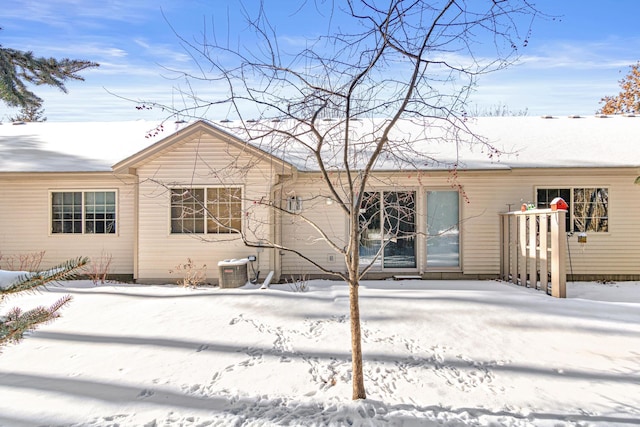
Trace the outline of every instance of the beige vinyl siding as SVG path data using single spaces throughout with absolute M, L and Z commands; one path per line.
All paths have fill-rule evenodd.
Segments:
M 523 199 L 528 200 L 533 191 L 530 183 L 513 181 L 512 172 L 504 171 L 492 173 L 479 173 L 461 174 L 461 182 L 468 198 L 462 203 L 461 245 L 462 245 L 463 272 L 468 275 L 497 275 L 500 267 L 500 244 L 499 213 L 506 212 L 510 209 L 519 209 Z
M 73 174 L 46 173 L 33 174 L 24 173 L 0 176 L 0 253 L 4 257 L 46 251 L 41 267 L 46 269 L 69 259 L 85 256 L 98 261 L 103 254 L 113 257 L 109 271 L 112 274 L 133 275 L 134 245 L 134 197 L 135 187 L 133 177 L 115 176 L 110 173 Z M 111 190 L 117 191 L 116 234 L 51 234 L 51 191 L 102 191 Z M 0 266 L 5 267 L 5 263 L 0 258 Z
M 215 187 L 238 187 L 242 189 L 243 201 L 243 229 L 251 241 L 268 240 L 271 233 L 270 213 L 268 207 L 260 206 L 258 202 L 269 200 L 271 190 L 279 173 L 285 172 L 282 167 L 244 151 L 236 145 L 229 143 L 207 133 L 199 133 L 185 141 L 175 144 L 167 151 L 157 154 L 137 169 L 140 181 L 139 192 L 139 222 L 138 267 L 136 277 L 140 282 L 177 281 L 181 274 L 169 274 L 170 270 L 190 259 L 199 267 L 206 265 L 206 274 L 209 281 L 216 282 L 218 277 L 218 262 L 225 259 L 242 258 L 252 255 L 258 256 L 257 266 L 263 279 L 272 268 L 272 250 L 246 247 L 238 234 L 172 234 L 170 228 L 170 189 L 179 187 L 192 188 Z
M 605 187 L 609 189 L 609 233 L 588 233 L 588 241 L 584 249 L 577 242 L 577 236 L 569 236 L 570 257 L 567 257 L 567 273 L 578 275 L 640 275 L 640 202 L 640 186 L 632 184 L 639 173 L 633 169 L 597 168 L 574 169 L 533 169 L 478 171 L 458 171 L 458 181 L 464 192 L 460 205 L 461 271 L 466 275 L 478 277 L 497 276 L 500 268 L 500 242 L 498 213 L 519 209 L 522 203 L 535 203 L 536 188 Z M 325 206 L 324 195 L 328 193 L 315 173 L 301 174 L 288 191 L 306 199 L 317 198 L 317 202 L 307 203 L 302 213 L 328 230 L 340 241 L 346 238 L 346 226 L 344 214 L 333 206 Z M 448 172 L 376 174 L 377 189 L 417 189 L 418 230 L 424 231 L 425 191 L 453 189 Z M 284 243 L 325 265 L 328 254 L 333 252 L 311 228 L 299 220 L 283 219 L 282 234 Z M 283 255 L 282 268 L 283 275 L 320 272 L 294 255 Z M 426 273 L 424 239 L 420 235 L 417 240 L 419 273 Z M 338 255 L 336 262 L 344 270 Z
M 325 231 L 338 247 L 345 247 L 348 230 L 345 214 L 336 202 L 330 205 L 325 204 L 329 193 L 318 173 L 300 173 L 298 179 L 293 185 L 285 187 L 289 193 L 301 196 L 305 202 L 305 206 L 301 214 Z M 299 218 L 283 215 L 283 244 L 294 248 L 323 266 L 334 271 L 345 272 L 344 258 L 322 239 L 316 231 Z M 370 186 L 369 190 L 415 191 L 418 210 L 416 227 L 419 232 L 424 232 L 424 225 L 422 220 L 425 188 L 420 185 L 424 179 L 429 179 L 432 189 L 451 189 L 447 173 L 429 174 L 411 172 L 409 173 L 377 173 L 373 181 L 375 185 Z M 305 274 L 321 274 L 319 269 L 292 253 L 286 253 L 282 258 L 282 276 Z M 424 248 L 425 242 L 420 235 L 416 240 L 417 264 L 416 272 L 423 269 Z M 329 262 L 329 255 L 335 255 L 335 261 Z
M 337 202 L 327 205 L 327 199 L 330 195 L 323 182 L 317 174 L 299 174 L 298 179 L 295 183 L 283 186 L 282 205 L 286 208 L 287 197 L 295 196 L 301 198 L 303 206 L 301 211 L 293 215 L 286 213 L 281 214 L 282 228 L 282 243 L 284 247 L 293 248 L 326 268 L 336 271 L 345 271 L 343 256 L 336 252 L 313 228 L 303 217 L 308 219 L 329 236 L 338 247 L 344 247 L 346 243 L 347 230 L 345 216 Z M 282 250 L 281 257 L 283 279 L 302 274 L 319 273 L 318 269 L 310 263 L 294 253 Z
M 535 203 L 536 188 L 605 187 L 609 189 L 609 233 L 588 233 L 588 242 L 584 249 L 578 244 L 576 234 L 568 238 L 570 255 L 567 259 L 567 273 L 578 275 L 640 275 L 640 222 L 633 213 L 640 209 L 640 187 L 633 185 L 637 172 L 626 170 L 584 168 L 586 169 L 536 169 L 516 170 L 500 174 L 491 172 L 461 173 L 461 180 L 470 202 L 464 204 L 461 235 L 463 251 L 463 269 L 465 274 L 496 274 L 499 270 L 499 230 L 496 218 L 499 212 L 505 212 L 510 208 L 517 211 L 522 203 Z

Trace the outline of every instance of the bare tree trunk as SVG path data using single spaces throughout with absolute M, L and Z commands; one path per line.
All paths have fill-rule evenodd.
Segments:
M 350 312 L 351 345 L 352 357 L 352 400 L 366 399 L 366 395 L 364 383 L 361 331 L 359 300 L 359 282 L 360 276 L 359 266 L 360 262 L 359 257 L 360 230 L 359 221 L 359 209 L 352 207 L 349 214 L 350 220 L 350 225 L 349 248 L 345 255 L 348 272 Z
M 350 280 L 349 284 L 350 298 L 350 314 L 351 336 L 352 358 L 352 400 L 366 399 L 366 394 L 364 385 L 362 353 L 359 304 L 359 298 L 358 293 L 359 284 L 357 278 L 357 270 L 355 280 Z

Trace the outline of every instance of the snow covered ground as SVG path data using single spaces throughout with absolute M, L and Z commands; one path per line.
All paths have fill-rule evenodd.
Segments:
M 90 282 L 73 280 L 39 293 L 9 298 L 0 310 L 48 305 L 65 293 L 75 297 L 60 319 L 37 330 L 19 344 L 2 348 L 0 356 L 0 426 L 281 426 L 343 426 L 640 426 L 640 283 L 568 283 L 568 299 L 555 299 L 537 291 L 493 281 L 367 281 L 360 288 L 367 401 L 351 402 L 350 347 L 347 286 L 338 282 L 310 281 L 306 292 L 296 292 L 291 285 L 276 285 L 266 291 L 253 286 L 231 289 L 115 284 L 95 286 Z

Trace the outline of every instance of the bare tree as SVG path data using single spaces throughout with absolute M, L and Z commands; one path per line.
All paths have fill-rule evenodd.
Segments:
M 528 115 L 528 107 L 520 110 L 512 110 L 508 105 L 501 103 L 496 103 L 498 104 L 487 106 L 481 106 L 475 105 L 471 110 L 471 115 L 475 117 L 523 117 Z
M 248 246 L 267 246 L 294 253 L 326 273 L 341 278 L 349 285 L 353 399 L 366 399 L 363 374 L 359 296 L 359 282 L 370 270 L 387 246 L 415 236 L 416 230 L 411 228 L 415 207 L 412 193 L 397 192 L 385 200 L 369 189 L 377 169 L 387 168 L 418 170 L 438 160 L 426 154 L 424 148 L 433 142 L 482 144 L 491 156 L 497 151 L 481 138 L 469 132 L 464 114 L 466 100 L 478 75 L 506 68 L 517 58 L 518 49 L 527 46 L 531 23 L 538 13 L 528 1 L 482 0 L 405 1 L 348 0 L 343 2 L 318 1 L 304 6 L 317 8 L 317 19 L 326 21 L 326 35 L 307 41 L 305 46 L 292 54 L 280 48 L 280 41 L 262 6 L 252 14 L 245 10 L 249 31 L 257 38 L 232 45 L 232 38 L 223 38 L 215 31 L 196 42 L 181 37 L 182 43 L 198 65 L 200 73 L 185 76 L 191 81 L 206 81 L 226 88 L 227 95 L 213 100 L 199 95 L 191 87 L 182 94 L 194 104 L 174 113 L 182 117 L 202 117 L 214 108 L 226 106 L 233 121 L 226 126 L 246 141 L 285 158 L 301 161 L 321 174 L 326 192 L 320 196 L 328 198 L 344 213 L 348 226 L 347 240 L 336 241 L 309 217 L 276 201 L 265 199 L 260 202 L 281 215 L 291 215 L 306 224 L 345 260 L 342 268 L 330 269 L 305 254 L 299 248 L 283 246 L 279 241 L 258 242 L 237 230 Z M 382 229 L 390 236 L 363 259 L 359 249 L 372 228 Z M 368 211 L 377 212 L 384 209 L 384 216 L 367 215 Z M 455 171 L 457 165 L 454 160 L 449 166 Z M 385 224 L 374 224 L 381 217 Z M 406 133 L 407 122 L 413 131 Z

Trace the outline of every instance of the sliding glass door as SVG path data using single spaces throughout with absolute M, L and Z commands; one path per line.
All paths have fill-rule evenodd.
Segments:
M 392 269 L 416 268 L 416 251 L 415 242 L 416 232 L 415 191 L 381 191 L 383 192 L 365 192 L 360 210 L 360 225 L 363 230 L 360 242 L 360 250 L 361 265 L 365 267 L 371 263 L 378 267 Z
M 427 212 L 427 268 L 450 267 L 460 267 L 460 259 L 459 222 L 459 196 L 458 191 L 428 191 L 426 196 Z
M 376 269 L 417 269 L 416 237 L 417 233 L 416 220 L 416 193 L 412 191 L 378 191 L 365 193 L 360 209 L 360 226 L 362 230 L 359 249 L 362 268 L 372 263 Z M 460 266 L 459 205 L 459 192 L 450 190 L 437 190 L 426 192 L 426 220 L 426 267 L 431 270 L 456 268 Z

